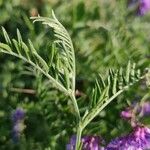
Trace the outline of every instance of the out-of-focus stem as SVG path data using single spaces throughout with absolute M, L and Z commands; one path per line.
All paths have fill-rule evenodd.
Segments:
M 75 150 L 79 150 L 81 142 L 82 129 L 80 125 L 80 122 L 77 130 L 76 141 L 76 146 Z

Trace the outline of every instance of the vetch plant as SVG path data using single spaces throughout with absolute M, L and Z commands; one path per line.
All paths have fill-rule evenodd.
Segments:
M 97 148 L 92 150 L 100 149 L 97 143 L 97 137 L 92 136 L 90 137 L 86 136 L 82 139 L 82 132 L 86 127 L 107 105 L 117 97 L 131 86 L 139 81 L 145 77 L 145 75 L 140 73 L 139 69 L 136 70 L 136 64 L 131 64 L 130 61 L 125 69 L 121 68 L 115 71 L 110 68 L 108 76 L 105 81 L 101 76 L 101 75 L 96 79 L 95 86 L 93 89 L 90 102 L 82 116 L 81 115 L 80 109 L 75 95 L 76 91 L 76 66 L 75 53 L 72 41 L 67 31 L 61 23 L 57 19 L 53 11 L 52 14 L 52 18 L 48 18 L 39 16 L 30 18 L 35 22 L 43 22 L 41 23 L 48 26 L 53 30 L 55 40 L 52 43 L 52 48 L 50 52 L 50 57 L 48 61 L 43 59 L 35 48 L 29 39 L 27 45 L 23 40 L 21 34 L 17 28 L 17 39 L 10 39 L 5 29 L 2 28 L 3 33 L 6 43 L 0 43 L 0 52 L 14 56 L 20 59 L 29 64 L 35 69 L 45 76 L 50 82 L 53 86 L 70 98 L 74 109 L 74 113 L 76 116 L 76 138 L 73 142 L 73 150 L 75 149 L 77 150 L 88 147 L 91 150 L 88 145 L 92 145 Z M 84 140 L 87 139 L 88 141 Z

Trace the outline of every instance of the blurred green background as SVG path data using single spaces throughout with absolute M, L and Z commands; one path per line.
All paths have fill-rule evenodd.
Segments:
M 145 68 L 150 67 L 150 15 L 140 16 L 135 15 L 136 10 L 128 7 L 127 0 L 42 0 L 0 0 L 0 26 L 4 26 L 10 36 L 16 39 L 16 28 L 20 30 L 24 41 L 31 40 L 35 47 L 45 59 L 49 53 L 49 45 L 51 41 L 51 36 L 49 28 L 45 27 L 38 23 L 33 24 L 29 17 L 39 15 L 47 17 L 51 17 L 51 10 L 53 9 L 57 17 L 66 28 L 70 35 L 74 44 L 76 57 L 77 71 L 76 88 L 79 92 L 78 97 L 78 102 L 82 113 L 86 108 L 90 100 L 90 94 L 96 78 L 97 74 L 101 73 L 105 78 L 109 68 L 117 69 L 119 66 L 125 67 L 129 60 L 136 63 L 143 73 Z M 65 149 L 65 146 L 68 141 L 70 136 L 75 133 L 75 118 L 71 104 L 69 99 L 56 90 L 38 73 L 34 76 L 27 64 L 13 57 L 0 54 L 0 150 L 14 150 L 18 149 L 23 150 L 60 150 Z M 108 106 L 85 130 L 84 134 L 102 135 L 108 141 L 112 138 L 127 132 L 130 128 L 128 124 L 120 119 L 120 111 L 132 101 L 141 99 L 148 91 L 144 80 L 127 91 Z M 11 113 L 18 107 L 22 107 L 26 112 L 25 123 L 26 127 L 19 143 L 13 143 L 12 138 L 12 130 Z M 0 34 L 0 41 L 4 41 L 1 29 Z M 150 122 L 148 119 L 146 123 Z

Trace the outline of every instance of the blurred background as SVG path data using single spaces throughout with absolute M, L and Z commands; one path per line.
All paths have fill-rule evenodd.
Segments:
M 29 17 L 40 15 L 40 16 L 51 17 L 51 11 L 54 10 L 55 14 L 60 21 L 67 29 L 72 39 L 75 49 L 77 69 L 76 88 L 78 92 L 77 97 L 81 110 L 81 114 L 85 110 L 90 100 L 90 94 L 94 85 L 96 76 L 100 73 L 105 78 L 109 68 L 116 69 L 121 66 L 125 67 L 129 60 L 136 63 L 138 68 L 142 69 L 143 74 L 146 67 L 150 67 L 150 15 L 148 12 L 144 14 L 139 14 L 139 2 L 123 0 L 36 0 L 0 0 L 0 26 L 4 26 L 11 38 L 16 38 L 16 30 L 19 29 L 25 42 L 29 39 L 32 41 L 35 47 L 45 59 L 49 53 L 50 49 L 51 36 L 49 28 L 45 27 L 39 23 L 33 24 Z M 75 134 L 75 118 L 70 101 L 62 94 L 49 85 L 43 78 L 41 74 L 36 73 L 36 77 L 31 71 L 29 65 L 13 57 L 2 54 L 0 54 L 0 150 L 14 150 L 18 149 L 23 150 L 63 150 L 71 135 Z M 103 111 L 99 115 L 86 129 L 83 134 L 90 135 L 101 135 L 107 141 L 130 130 L 130 126 L 120 118 L 120 112 L 123 108 L 128 106 L 133 101 L 139 101 L 148 91 L 144 80 L 127 91 L 114 101 Z M 25 128 L 20 137 L 19 142 L 14 142 L 12 132 L 13 123 L 11 118 L 13 113 L 16 108 L 22 108 L 25 112 L 24 124 Z M 0 34 L 0 41 L 4 42 L 1 29 Z M 149 124 L 150 120 L 147 118 L 143 121 Z

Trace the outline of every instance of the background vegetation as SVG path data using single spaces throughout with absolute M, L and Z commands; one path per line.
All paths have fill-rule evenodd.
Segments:
M 51 10 L 53 9 L 57 17 L 70 33 L 75 48 L 77 75 L 76 85 L 78 101 L 79 105 L 86 106 L 90 100 L 90 94 L 95 81 L 95 77 L 100 73 L 105 77 L 108 72 L 109 68 L 115 69 L 121 66 L 125 67 L 128 61 L 135 62 L 140 69 L 144 72 L 146 68 L 150 67 L 150 15 L 140 16 L 136 15 L 136 9 L 128 7 L 126 0 L 119 1 L 115 0 L 73 0 L 31 0 L 0 0 L 0 25 L 5 27 L 10 36 L 16 38 L 16 28 L 20 30 L 24 41 L 31 40 L 36 48 L 45 59 L 49 56 L 50 44 L 52 38 L 50 30 L 40 24 L 33 24 L 29 17 L 39 15 L 48 17 L 51 16 Z M 53 149 L 60 150 L 64 149 L 71 135 L 75 133 L 75 126 L 73 109 L 70 101 L 62 94 L 53 88 L 50 83 L 43 79 L 41 73 L 34 76 L 27 64 L 15 58 L 0 53 L 0 150 L 12 150 L 10 149 L 33 150 Z M 107 141 L 130 130 L 129 125 L 120 119 L 120 111 L 133 101 L 139 101 L 148 91 L 144 80 L 125 92 L 105 109 L 99 115 L 85 130 L 84 134 L 91 134 L 102 135 Z M 25 124 L 26 126 L 24 133 L 19 143 L 13 143 L 12 138 L 12 128 L 11 113 L 18 107 L 23 108 L 26 112 Z M 1 29 L 0 36 L 0 41 L 4 41 Z M 142 121 L 149 123 L 147 118 Z M 87 108 L 81 107 L 81 112 Z

